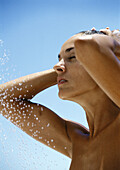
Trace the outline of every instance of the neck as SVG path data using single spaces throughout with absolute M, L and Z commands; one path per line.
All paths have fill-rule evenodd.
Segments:
M 73 97 L 72 100 L 73 101 L 79 104 L 83 107 L 86 112 L 86 115 L 89 127 L 90 132 L 90 136 L 92 137 L 96 136 L 103 130 L 113 122 L 116 118 L 120 112 L 120 108 L 117 107 L 108 97 L 99 87 L 96 87 L 95 89 L 88 92 L 84 94 Z

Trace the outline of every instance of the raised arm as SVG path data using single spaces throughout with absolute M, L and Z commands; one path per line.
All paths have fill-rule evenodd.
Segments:
M 28 100 L 33 98 L 36 94 L 49 87 L 56 84 L 57 82 L 57 76 L 56 72 L 52 69 L 45 71 L 36 73 L 19 78 L 0 85 L 0 97 L 4 98 L 9 100 L 11 98 L 16 100 L 19 99 L 23 99 Z
M 9 82 L 4 84 L 0 85 L 0 113 L 14 124 L 20 128 L 29 135 L 33 137 L 33 138 L 58 151 L 69 157 L 70 157 L 71 147 L 71 143 L 69 138 L 67 134 L 67 127 L 66 120 L 63 119 L 56 114 L 52 111 L 44 106 L 30 102 L 29 99 L 30 99 L 38 93 L 46 88 L 47 88 L 55 84 L 56 84 L 56 79 L 57 75 L 55 71 L 53 69 L 46 71 L 29 75 Z
M 117 59 L 120 58 L 120 42 L 118 41 L 117 41 L 110 36 L 104 35 L 86 35 L 88 36 L 80 37 L 75 41 L 75 47 L 77 58 L 84 67 L 88 72 L 90 75 L 97 83 L 103 90 L 112 100 L 116 105 L 120 107 L 120 87 L 119 89 L 120 81 L 120 61 Z

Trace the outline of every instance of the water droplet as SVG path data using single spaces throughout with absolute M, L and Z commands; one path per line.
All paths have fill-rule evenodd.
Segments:
M 23 83 L 19 83 L 19 86 L 23 85 L 21 84 Z
M 19 119 L 17 118 L 19 117 L 15 117 L 15 120 Z
M 42 139 L 42 137 L 39 137 L 39 139 Z
M 23 97 L 21 96 L 23 95 L 19 95 L 19 98 Z
M 13 84 L 17 83 L 15 82 L 17 81 L 13 80 Z
M 9 117 L 8 119 L 10 122 L 11 118 L 11 117 Z
M 4 96 L 3 99 L 6 99 L 7 97 L 8 96 Z
M 48 128 L 50 125 L 50 123 L 48 123 L 47 126 Z
M 43 107 L 41 107 L 41 111 L 43 111 Z
M 34 129 L 29 129 L 30 132 L 34 131 L 32 130 Z

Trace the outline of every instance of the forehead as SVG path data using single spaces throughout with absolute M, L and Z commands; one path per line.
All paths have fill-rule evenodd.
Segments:
M 74 47 L 74 43 L 76 39 L 77 41 L 77 38 L 81 36 L 81 34 L 76 34 L 78 35 L 75 35 L 70 38 L 62 45 L 60 53 L 64 52 L 68 49 Z

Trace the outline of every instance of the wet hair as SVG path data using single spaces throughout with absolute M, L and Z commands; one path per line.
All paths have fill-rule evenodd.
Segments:
M 95 34 L 102 34 L 107 35 L 107 34 L 101 31 L 93 30 L 89 30 L 87 31 L 82 31 L 76 34 L 88 35 Z

